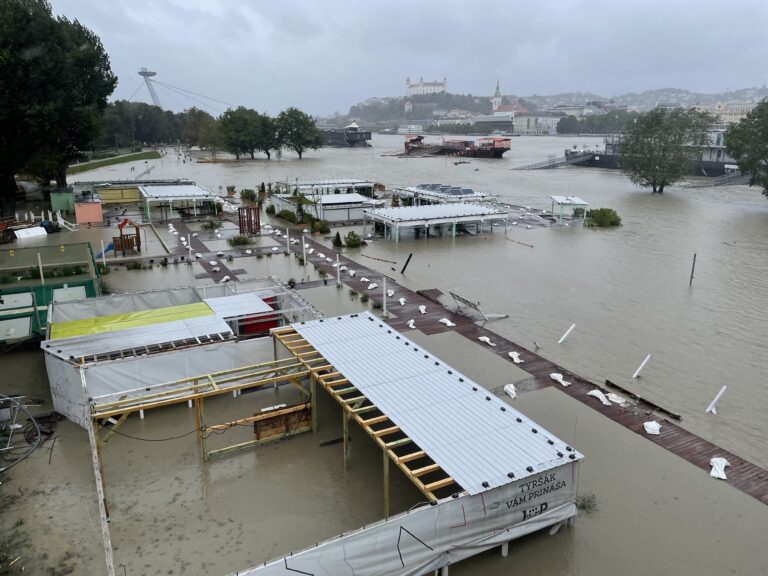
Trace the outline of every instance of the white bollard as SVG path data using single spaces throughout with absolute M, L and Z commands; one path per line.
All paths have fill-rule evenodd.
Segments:
M 632 377 L 634 379 L 638 377 L 640 372 L 649 360 L 651 358 L 651 354 L 648 354 L 641 364 L 634 373 Z
M 337 286 L 341 287 L 340 276 L 340 262 L 339 255 L 337 252 L 336 257 L 336 268 L 337 282 Z
M 193 402 L 192 400 L 188 400 L 188 408 L 192 408 L 193 406 Z
M 563 335 L 558 342 L 558 344 L 562 344 L 566 339 L 574 328 L 575 328 L 576 324 L 574 322 Z
M 188 258 L 191 263 L 192 260 L 192 251 L 191 240 L 191 236 L 189 233 L 187 236 L 187 242 L 189 255 Z
M 143 421 L 144 417 L 144 410 L 141 410 L 139 411 L 140 419 L 142 419 Z
M 106 269 L 107 266 L 105 250 L 105 245 L 103 240 L 104 239 L 100 240 L 101 245 L 102 257 L 103 265 Z
M 711 413 L 717 415 L 716 408 L 716 404 L 727 389 L 727 386 L 724 385 L 706 409 L 705 413 Z

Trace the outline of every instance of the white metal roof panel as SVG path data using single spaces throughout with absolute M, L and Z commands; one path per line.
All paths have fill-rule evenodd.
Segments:
M 148 346 L 214 334 L 233 334 L 229 326 L 222 318 L 214 314 L 193 318 L 126 329 L 107 334 L 99 333 L 58 340 L 42 342 L 41 346 L 44 350 L 66 360 L 72 356 L 76 358 Z
M 372 315 L 365 313 L 292 324 L 293 328 L 327 359 L 353 385 L 382 411 L 468 493 L 475 494 L 582 458 L 581 454 L 473 381 Z
M 255 314 L 261 314 L 273 311 L 272 307 L 263 301 L 259 296 L 254 293 L 242 293 L 230 296 L 205 298 L 204 301 L 214 312 L 218 317 L 223 319 L 240 317 Z
M 450 204 L 439 204 L 375 209 L 367 210 L 366 213 L 397 221 L 406 221 L 448 218 L 495 216 L 504 216 L 504 213 L 498 210 L 477 204 L 463 203 L 454 203 Z
M 551 196 L 551 198 L 555 203 L 565 205 L 575 205 L 588 206 L 588 203 L 580 197 L 572 196 Z
M 143 185 L 138 187 L 139 191 L 144 198 L 151 200 L 169 199 L 173 200 L 176 199 L 180 200 L 187 199 L 203 199 L 220 198 L 204 187 L 196 185 L 176 185 L 146 186 Z

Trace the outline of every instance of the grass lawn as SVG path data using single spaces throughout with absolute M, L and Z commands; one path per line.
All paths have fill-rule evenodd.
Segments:
M 111 165 L 141 160 L 156 159 L 162 158 L 160 152 L 156 151 L 140 152 L 89 162 L 67 167 L 67 174 L 74 174 Z

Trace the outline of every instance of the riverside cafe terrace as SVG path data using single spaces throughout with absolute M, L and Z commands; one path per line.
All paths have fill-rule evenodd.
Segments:
M 282 352 L 308 368 L 314 406 L 316 389 L 322 388 L 338 403 L 343 415 L 343 455 L 345 466 L 350 457 L 347 437 L 350 420 L 356 422 L 382 451 L 385 519 L 255 567 L 237 571 L 237 575 L 280 576 L 291 573 L 319 576 L 351 576 L 371 574 L 410 576 L 441 570 L 447 575 L 449 565 L 498 546 L 506 557 L 509 541 L 543 528 L 562 525 L 575 516 L 577 469 L 582 455 L 481 386 L 368 312 L 297 323 L 271 331 Z M 420 490 L 428 503 L 390 517 L 389 507 L 389 473 L 393 464 Z M 313 417 L 313 430 L 319 426 Z

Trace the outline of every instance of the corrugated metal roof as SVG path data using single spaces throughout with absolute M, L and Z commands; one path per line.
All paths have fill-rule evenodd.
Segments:
M 312 201 L 323 205 L 342 204 L 358 204 L 363 203 L 370 204 L 374 200 L 370 198 L 357 193 L 349 193 L 347 194 L 337 194 L 315 195 L 307 197 Z
M 395 221 L 403 221 L 426 220 L 445 218 L 496 216 L 503 217 L 504 213 L 498 210 L 475 204 L 463 203 L 452 203 L 450 204 L 439 204 L 390 208 L 385 208 L 366 210 L 367 214 L 381 217 Z
M 261 314 L 273 311 L 272 307 L 263 301 L 260 297 L 253 293 L 243 293 L 230 296 L 206 298 L 204 302 L 212 309 L 215 314 L 221 318 L 233 318 L 255 314 Z
M 476 494 L 535 474 L 583 457 L 563 442 L 482 387 L 372 315 L 365 313 L 294 324 L 293 328 L 381 410 L 467 492 Z

